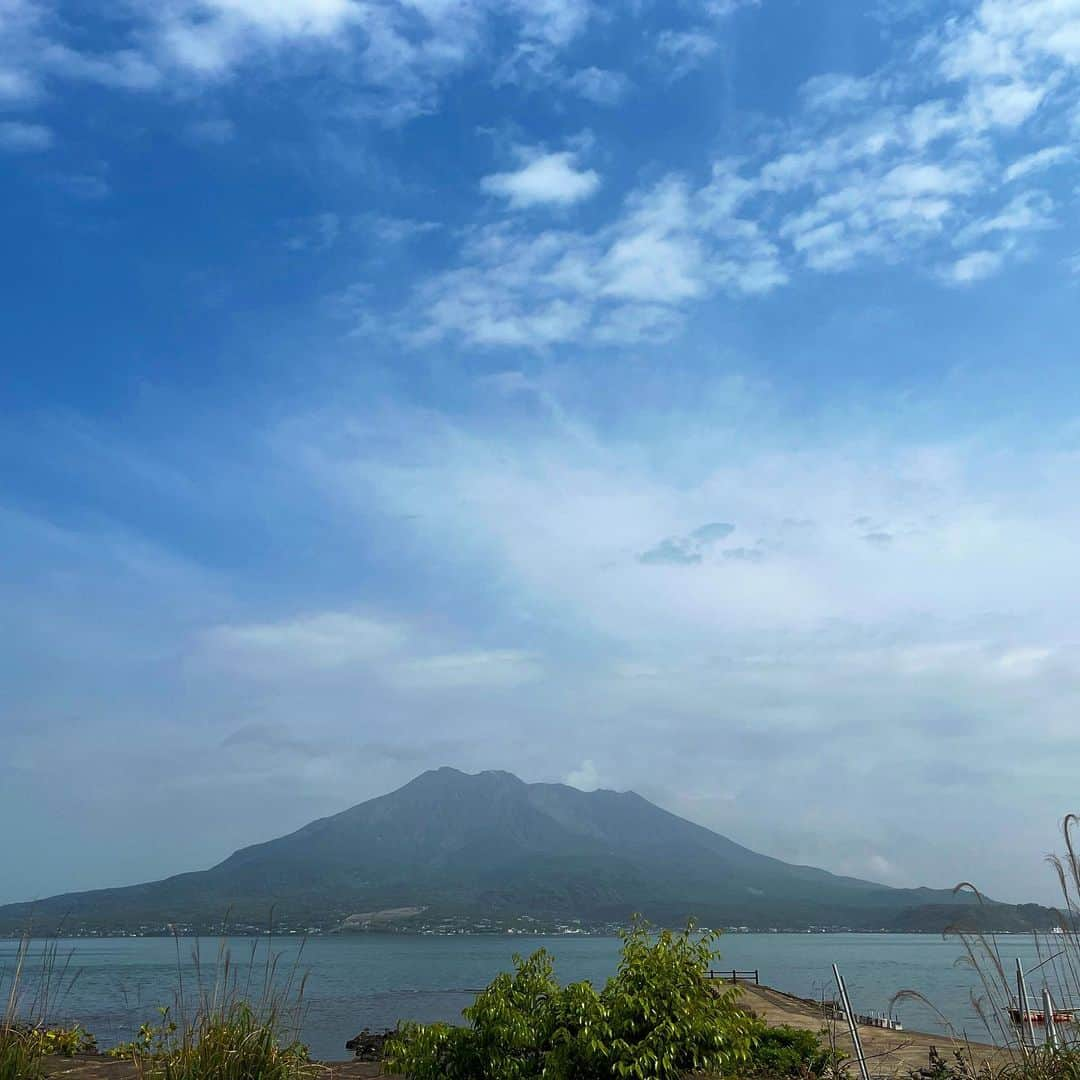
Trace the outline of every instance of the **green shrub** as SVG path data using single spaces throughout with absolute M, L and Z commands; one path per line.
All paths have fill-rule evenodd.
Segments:
M 28 1034 L 31 1041 L 42 1055 L 71 1057 L 77 1054 L 91 1054 L 97 1052 L 96 1037 L 77 1024 L 69 1027 L 61 1027 L 41 1026 L 31 1029 Z
M 833 1055 L 814 1032 L 785 1025 L 762 1028 L 757 1034 L 751 1060 L 745 1072 L 771 1078 L 793 1078 L 820 1077 L 833 1073 L 834 1069 Z
M 720 989 L 707 978 L 715 936 L 665 932 L 653 937 L 643 923 L 624 935 L 622 956 L 618 971 L 599 993 L 587 982 L 560 987 L 554 978 L 551 958 L 543 949 L 526 960 L 515 957 L 513 974 L 500 974 L 463 1014 L 470 1026 L 406 1025 L 387 1043 L 386 1064 L 389 1072 L 421 1080 L 671 1080 L 691 1071 L 726 1072 L 748 1063 L 759 1023 L 737 1007 L 735 989 Z
M 0 1020 L 0 1080 L 33 1080 L 41 1073 L 41 1058 L 47 1055 L 69 1057 L 79 1053 L 93 1053 L 96 1049 L 96 1039 L 78 1025 L 69 1028 L 22 1024 L 9 1020 Z

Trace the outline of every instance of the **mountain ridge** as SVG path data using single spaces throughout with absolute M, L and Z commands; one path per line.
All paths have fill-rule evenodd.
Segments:
M 636 913 L 668 926 L 694 918 L 707 925 L 762 928 L 941 929 L 956 916 L 990 915 L 996 929 L 1021 928 L 1052 917 L 1048 909 L 993 904 L 980 908 L 944 889 L 900 889 L 775 859 L 655 805 L 634 791 L 584 791 L 559 783 L 528 783 L 502 769 L 470 774 L 446 766 L 423 773 L 398 789 L 311 822 L 283 836 L 241 848 L 209 868 L 136 885 L 57 895 L 38 902 L 0 906 L 0 933 L 18 932 L 32 919 L 39 926 L 62 922 L 71 933 L 146 932 L 176 924 L 196 931 L 220 927 L 227 911 L 231 926 L 265 926 L 272 907 L 281 926 L 328 931 L 355 924 L 356 913 L 416 912 L 379 925 L 399 929 L 579 925 L 602 929 L 625 923 Z

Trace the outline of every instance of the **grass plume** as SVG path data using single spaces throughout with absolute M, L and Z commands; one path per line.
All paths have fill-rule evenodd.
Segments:
M 193 950 L 194 987 L 184 985 L 179 935 L 174 933 L 177 952 L 178 982 L 174 1005 L 160 1009 L 158 1023 L 144 1024 L 135 1040 L 112 1049 L 109 1055 L 133 1060 L 142 1080 L 303 1080 L 316 1072 L 299 1034 L 304 1011 L 303 998 L 306 976 L 300 972 L 303 944 L 282 983 L 278 970 L 279 958 L 268 941 L 260 978 L 256 979 L 258 940 L 253 943 L 245 976 L 241 977 L 224 938 L 220 941 L 212 980 L 207 978 L 197 941 Z

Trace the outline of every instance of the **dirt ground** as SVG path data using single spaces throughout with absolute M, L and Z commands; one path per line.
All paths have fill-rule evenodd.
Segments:
M 952 1060 L 954 1045 L 947 1036 L 908 1031 L 893 1031 L 860 1024 L 859 1033 L 871 1076 L 906 1076 L 913 1070 L 927 1066 L 930 1048 L 935 1046 L 946 1060 Z M 740 983 L 741 1003 L 772 1025 L 784 1024 L 817 1032 L 826 1026 L 820 1005 L 762 986 L 753 986 Z M 971 1051 L 977 1062 L 1003 1063 L 1005 1053 L 999 1048 L 979 1043 L 967 1043 L 965 1049 Z M 832 1021 L 829 1026 L 833 1032 L 837 1049 L 847 1057 L 853 1057 L 852 1041 L 845 1022 Z

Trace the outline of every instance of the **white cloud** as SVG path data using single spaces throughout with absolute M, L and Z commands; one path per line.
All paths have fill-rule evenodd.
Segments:
M 727 435 L 712 439 L 685 417 L 671 419 L 679 442 L 693 439 L 696 476 L 665 477 L 653 450 L 634 453 L 632 442 L 610 444 L 554 411 L 542 435 L 511 447 L 495 436 L 489 441 L 445 425 L 409 441 L 408 470 L 377 461 L 359 462 L 340 478 L 394 514 L 424 506 L 424 535 L 465 564 L 475 558 L 490 572 L 515 583 L 515 603 L 526 608 L 557 605 L 559 625 L 674 659 L 693 646 L 708 651 L 733 635 L 746 641 L 748 673 L 757 635 L 784 629 L 809 633 L 830 623 L 904 626 L 904 632 L 937 640 L 939 627 L 975 621 L 986 635 L 986 597 L 991 589 L 996 611 L 1033 621 L 1030 633 L 1072 634 L 1054 624 L 1069 610 L 1073 588 L 1061 593 L 1060 570 L 1069 563 L 1075 508 L 1063 497 L 1071 458 L 1008 461 L 979 470 L 979 452 L 963 445 L 884 447 L 871 442 L 787 453 L 749 452 L 740 434 L 737 465 Z M 638 557 L 672 535 L 681 541 L 700 535 L 710 546 L 693 550 L 701 559 L 672 567 Z M 759 545 L 767 556 L 759 561 L 719 557 L 728 545 Z M 887 533 L 895 539 L 884 549 L 864 542 L 867 532 Z M 854 629 L 840 651 L 855 657 L 862 647 Z M 701 404 L 703 416 L 725 413 L 720 400 Z M 1000 567 L 1020 558 L 1023 566 L 1003 579 Z M 792 529 L 789 522 L 810 512 L 813 525 Z M 880 655 L 900 656 L 887 637 Z
M 675 79 L 680 78 L 702 65 L 718 49 L 718 43 L 712 35 L 701 31 L 683 31 L 665 30 L 659 35 L 656 46 L 670 78 Z
M 800 87 L 800 94 L 807 108 L 815 110 L 845 109 L 857 104 L 863 103 L 877 95 L 879 88 L 877 81 L 871 78 L 861 78 L 843 74 L 830 73 L 810 78 Z
M 601 295 L 627 300 L 663 303 L 677 303 L 703 295 L 707 288 L 704 251 L 698 239 L 689 192 L 686 185 L 676 180 L 670 180 L 634 199 L 631 203 L 598 267 L 603 283 Z
M 42 24 L 47 20 L 44 6 L 36 0 L 0 0 L 0 103 L 22 105 L 33 103 L 42 96 L 41 78 L 38 69 L 38 52 Z
M 305 671 L 327 671 L 373 661 L 386 656 L 401 647 L 405 640 L 405 631 L 399 626 L 368 617 L 342 612 L 323 612 L 275 622 L 217 626 L 207 630 L 202 641 L 206 658 L 212 663 L 245 673 L 273 678 Z
M 972 252 L 960 258 L 942 272 L 945 279 L 954 284 L 969 285 L 994 275 L 1000 270 L 1004 260 L 1003 254 L 998 251 L 984 249 Z
M 400 689 L 442 693 L 460 690 L 502 690 L 511 689 L 536 681 L 543 672 L 537 657 L 527 652 L 511 650 L 496 650 L 426 656 L 401 663 L 390 674 L 394 685 Z
M 599 105 L 613 106 L 621 102 L 631 88 L 630 80 L 623 73 L 591 66 L 577 71 L 566 79 L 563 85 L 583 98 Z
M 583 32 L 595 12 L 594 0 L 508 0 L 504 3 L 490 0 L 489 6 L 494 12 L 511 13 L 521 20 L 523 33 L 526 38 L 556 47 L 565 46 Z M 446 0 L 435 0 L 437 4 Z
M 40 152 L 48 149 L 53 145 L 54 139 L 52 130 L 44 125 L 17 121 L 0 121 L 0 149 L 12 152 Z
M 778 288 L 796 272 L 841 273 L 868 266 L 908 264 L 949 284 L 971 284 L 989 277 L 1030 252 L 1035 233 L 1054 225 L 1053 203 L 1041 192 L 1003 193 L 1001 186 L 1067 159 L 1067 85 L 1079 90 L 1071 49 L 1061 28 L 1075 18 L 1068 4 L 1055 23 L 1042 0 L 1008 6 L 985 3 L 916 43 L 917 66 L 908 65 L 906 56 L 867 76 L 823 75 L 803 86 L 803 105 L 783 131 L 760 141 L 760 152 L 714 163 L 706 181 L 675 174 L 632 191 L 609 223 L 591 230 L 533 231 L 503 224 L 468 229 L 457 265 L 422 282 L 401 316 L 413 340 L 426 343 L 454 335 L 479 345 L 544 348 L 574 343 L 621 344 L 670 338 L 691 306 L 719 293 L 743 298 Z M 535 169 L 489 177 L 484 186 L 521 206 L 546 198 L 572 200 L 593 188 L 570 157 L 538 158 Z M 672 30 L 657 47 L 706 55 L 716 39 L 682 40 Z M 1004 167 L 998 157 L 1007 145 L 1012 164 Z M 1030 149 L 1016 157 L 1021 132 Z
M 438 274 L 419 287 L 401 322 L 412 340 L 425 343 L 456 335 L 477 345 L 543 348 L 583 340 L 616 345 L 667 338 L 677 329 L 685 304 L 720 290 L 743 296 L 768 291 L 786 280 L 774 247 L 749 220 L 737 216 L 743 192 L 730 175 L 719 169 L 712 182 L 695 191 L 680 177 L 669 177 L 629 197 L 618 220 L 593 234 L 554 229 L 535 233 L 515 224 L 503 223 L 475 229 L 468 236 L 457 268 Z
M 1080 64 L 1080 5 L 1074 0 L 981 0 L 969 18 L 951 21 L 942 53 L 942 68 L 950 78 L 997 79 L 1009 81 L 1047 61 L 1068 64 Z
M 702 13 L 716 19 L 724 19 L 728 18 L 740 10 L 749 7 L 757 7 L 762 0 L 700 0 Z
M 1080 38 L 1080 7 L 1075 0 L 1023 0 L 1014 4 L 985 0 L 968 16 L 951 19 L 940 32 L 927 33 L 916 51 L 920 63 L 913 69 L 898 61 L 872 76 L 829 75 L 812 78 L 802 89 L 808 112 L 755 175 L 743 168 L 752 183 L 787 207 L 776 232 L 808 268 L 820 271 L 845 270 L 874 260 L 892 262 L 933 253 L 953 230 L 970 241 L 990 231 L 1019 233 L 1049 226 L 1049 211 L 1040 197 L 1029 195 L 1023 208 L 1014 200 L 992 210 L 999 175 L 1008 182 L 1066 160 L 1073 152 L 1061 142 L 1031 150 L 1002 171 L 997 162 L 996 134 L 1011 136 L 1040 113 L 1047 131 L 1060 133 L 1066 86 L 1077 90 L 1075 36 Z M 961 258 L 946 277 L 971 282 L 1003 268 L 1011 248 Z M 909 98 L 917 88 L 922 100 L 912 106 Z
M 1047 229 L 1053 226 L 1053 201 L 1044 191 L 1034 190 L 1016 195 L 1003 207 L 990 216 L 978 218 L 969 223 L 957 236 L 958 243 L 963 244 L 994 234 L 1008 236 Z
M 511 649 L 469 649 L 450 652 L 432 651 L 439 643 L 420 627 L 370 614 L 325 611 L 269 622 L 214 625 L 201 633 L 196 660 L 203 668 L 261 682 L 280 683 L 308 679 L 343 678 L 412 694 L 430 694 L 463 691 L 483 692 L 511 689 L 542 677 L 541 659 L 528 651 Z
M 1017 159 L 1008 166 L 1003 175 L 1003 179 L 1007 182 L 1011 182 L 1034 173 L 1044 171 L 1073 158 L 1075 153 L 1068 147 L 1063 145 L 1059 145 L 1045 148 L 1023 156 Z
M 29 103 L 42 95 L 48 80 L 90 81 L 114 89 L 132 91 L 191 92 L 222 82 L 248 67 L 264 80 L 317 62 L 331 66 L 354 110 L 393 125 L 434 108 L 443 82 L 485 56 L 496 20 L 509 32 L 512 50 L 540 50 L 550 57 L 568 45 L 586 28 L 593 11 L 590 0 L 368 0 L 179 0 L 166 4 L 137 0 L 130 5 L 126 34 L 110 52 L 92 52 L 76 45 L 61 21 L 39 0 L 0 0 L 0 100 Z M 595 78 L 591 85 L 596 94 L 613 93 L 613 79 L 605 86 Z
M 201 77 L 213 78 L 229 73 L 232 68 L 263 47 L 273 48 L 286 43 L 301 44 L 305 41 L 334 41 L 354 24 L 365 21 L 365 7 L 353 0 L 277 0 L 273 3 L 261 3 L 250 0 L 208 0 L 198 3 L 187 1 L 153 12 L 148 9 L 158 52 L 164 61 Z M 373 41 L 383 27 L 384 14 L 374 8 L 370 14 Z
M 998 438 L 925 443 L 885 399 L 871 415 L 834 415 L 828 428 L 785 411 L 741 380 L 705 379 L 694 403 L 640 413 L 640 403 L 669 371 L 634 382 L 633 364 L 619 366 L 628 383 L 621 404 L 604 402 L 602 422 L 572 407 L 596 384 L 581 369 L 511 374 L 477 388 L 485 396 L 498 385 L 523 412 L 478 424 L 423 410 L 359 406 L 351 396 L 258 439 L 275 486 L 254 485 L 248 469 L 211 495 L 210 507 L 270 515 L 277 544 L 308 552 L 310 535 L 294 536 L 272 514 L 331 524 L 337 550 L 362 536 L 414 575 L 426 614 L 313 609 L 285 618 L 255 609 L 124 540 L 110 538 L 103 558 L 87 537 L 52 527 L 25 531 L 4 514 L 12 570 L 0 606 L 8 644 L 2 672 L 18 731 L 8 756 L 36 782 L 106 739 L 127 748 L 92 779 L 105 789 L 130 770 L 241 807 L 243 828 L 287 832 L 265 816 L 287 778 L 296 825 L 392 787 L 429 765 L 509 766 L 530 778 L 561 777 L 597 762 L 606 783 L 671 802 L 678 790 L 712 793 L 691 815 L 763 849 L 786 855 L 787 817 L 843 784 L 861 813 L 830 823 L 847 841 L 865 828 L 876 851 L 906 850 L 905 872 L 940 881 L 952 864 L 894 830 L 929 830 L 944 789 L 998 815 L 1007 796 L 1014 812 L 991 861 L 977 858 L 980 818 L 950 842 L 977 852 L 963 868 L 996 887 L 1020 871 L 996 872 L 1002 844 L 1023 851 L 1014 807 L 1049 826 L 1076 786 L 1059 746 L 1073 734 L 1080 697 L 1080 585 L 1071 571 L 1080 516 L 1072 435 L 1041 429 L 1035 447 L 1009 452 Z M 192 462 L 190 440 L 179 440 L 172 464 L 141 455 L 128 467 L 165 480 L 161 495 L 183 507 L 220 481 L 216 447 Z M 638 556 L 667 536 L 686 541 L 698 534 L 711 548 L 693 565 L 642 564 Z M 206 775 L 206 749 L 240 729 L 223 770 Z M 72 769 L 73 785 L 99 814 L 100 801 Z M 722 556 L 729 547 L 764 551 L 761 559 Z M 318 770 L 301 769 L 311 746 L 321 747 Z M 880 549 L 863 538 L 877 531 L 894 539 Z M 265 787 L 253 792 L 251 768 L 265 771 Z M 5 810 L 16 803 L 10 785 L 0 784 Z M 817 849 L 814 856 L 831 865 L 842 853 Z M 906 402 L 913 415 L 926 416 L 929 402 Z M 117 484 L 145 493 L 118 469 Z M 321 592 L 333 562 L 313 578 Z M 903 431 L 900 445 L 876 433 Z M 193 847 L 192 866 L 211 861 Z
M 123 49 L 109 54 L 93 55 L 81 53 L 62 44 L 50 42 L 42 48 L 38 60 L 44 72 L 72 80 L 95 83 L 111 88 L 133 91 L 157 89 L 163 83 L 163 73 L 155 63 L 134 49 Z
M 719 771 L 731 796 L 710 823 L 772 849 L 777 825 L 754 826 L 755 814 L 775 823 L 801 799 L 825 795 L 837 781 L 877 798 L 867 828 L 892 836 L 890 818 L 915 789 L 929 793 L 946 783 L 993 800 L 999 763 L 1024 746 L 1032 775 L 1015 778 L 1008 798 L 1036 799 L 1049 825 L 1074 781 L 1066 768 L 1053 768 L 1054 740 L 1071 732 L 1080 695 L 1078 589 L 1069 573 L 1077 518 L 1075 454 L 1045 431 L 1040 448 L 1008 454 L 996 441 L 887 444 L 875 436 L 851 434 L 840 417 L 823 443 L 801 439 L 791 451 L 768 410 L 756 422 L 736 387 L 668 416 L 643 446 L 633 423 L 591 426 L 553 390 L 564 376 L 507 382 L 518 392 L 553 400 L 524 432 L 514 423 L 481 432 L 448 420 L 394 418 L 392 430 L 409 432 L 399 463 L 365 453 L 343 464 L 334 426 L 321 417 L 315 437 L 329 446 L 318 467 L 321 486 L 341 485 L 342 496 L 402 516 L 423 507 L 423 523 L 413 536 L 452 579 L 496 578 L 513 610 L 542 621 L 553 640 L 567 640 L 567 656 L 546 661 L 551 676 L 515 699 L 518 707 L 543 701 L 544 724 L 561 747 L 556 776 L 585 771 L 581 761 L 603 762 L 604 780 L 645 791 L 713 789 Z M 688 540 L 705 524 L 716 549 L 674 564 L 638 558 L 664 537 Z M 730 778 L 766 767 L 771 778 L 766 794 Z M 916 844 L 920 856 L 906 872 L 924 875 L 931 858 Z M 730 545 L 762 553 L 761 558 L 722 557 Z M 1032 745 L 1029 716 L 1040 716 L 1040 738 Z M 987 772 L 963 779 L 958 761 Z M 905 784 L 892 784 L 898 759 L 904 762 Z M 888 546 L 866 542 L 871 533 L 892 536 Z M 734 415 L 741 421 L 730 431 L 715 418 Z M 974 867 L 992 879 L 990 864 Z M 863 418 L 872 431 L 881 417 Z
M 526 154 L 526 162 L 516 171 L 496 173 L 485 177 L 480 184 L 485 192 L 506 199 L 514 208 L 525 208 L 547 204 L 567 206 L 589 198 L 600 187 L 600 177 L 594 170 L 578 168 L 575 153 L 566 151 L 552 153 L 534 152 Z
M 580 766 L 567 774 L 563 780 L 566 784 L 584 791 L 595 791 L 600 785 L 600 779 L 598 771 L 594 763 L 590 758 L 581 762 Z

